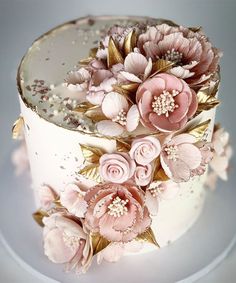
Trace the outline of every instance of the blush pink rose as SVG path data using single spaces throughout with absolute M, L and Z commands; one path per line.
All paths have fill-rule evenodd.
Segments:
M 121 185 L 119 184 L 108 183 L 95 186 L 86 193 L 85 198 L 88 204 L 88 209 L 85 215 L 85 221 L 83 225 L 93 233 L 100 233 L 103 237 L 112 242 L 129 242 L 145 231 L 151 224 L 151 219 L 147 208 L 144 202 L 144 192 L 136 187 L 134 184 L 126 183 Z
M 149 184 L 151 182 L 153 170 L 152 166 L 149 164 L 148 164 L 144 166 L 140 165 L 136 167 L 135 174 L 134 173 L 135 183 L 139 186 L 145 186 Z
M 80 272 L 85 273 L 89 267 L 92 259 L 92 249 L 90 243 L 89 235 L 85 233 L 82 227 L 76 222 L 69 218 L 62 215 L 58 213 L 55 213 L 48 217 L 43 217 L 44 228 L 43 232 L 44 238 L 44 250 L 46 255 L 52 262 L 62 264 L 66 264 L 66 270 L 69 271 L 73 269 L 77 272 L 80 273 Z
M 14 150 L 11 157 L 13 165 L 15 166 L 15 174 L 18 176 L 22 175 L 24 173 L 29 170 L 29 163 L 27 151 L 25 140 L 23 140 L 19 146 Z
M 172 179 L 176 182 L 181 182 L 190 180 L 192 170 L 197 169 L 200 165 L 202 161 L 202 157 L 200 149 L 196 145 L 196 138 L 189 134 L 181 134 L 173 137 L 171 136 L 167 137 L 165 141 L 161 151 L 160 158 L 161 164 L 167 176 Z
M 164 73 L 161 73 L 147 80 L 142 84 L 139 87 L 136 94 L 136 100 L 140 113 L 143 125 L 153 130 L 157 129 L 164 132 L 169 132 L 178 130 L 184 127 L 189 119 L 195 114 L 198 106 L 196 94 L 194 90 L 190 89 L 186 82 L 172 75 Z
M 60 201 L 63 206 L 72 214 L 76 216 L 76 217 L 83 218 L 85 213 L 87 209 L 87 204 L 85 200 L 84 199 L 85 192 L 79 188 L 76 184 L 68 184 L 61 193 L 60 196 Z
M 148 136 L 143 138 L 137 139 L 132 142 L 130 153 L 131 158 L 135 160 L 138 164 L 142 165 L 146 165 L 150 163 L 156 158 L 159 156 L 161 150 L 161 146 L 159 140 L 154 137 Z
M 103 180 L 108 182 L 119 183 L 123 183 L 130 179 L 133 175 L 135 171 L 136 165 L 134 161 L 130 158 L 129 154 L 125 153 L 115 153 L 111 154 L 103 154 L 99 161 L 100 163 L 100 174 Z

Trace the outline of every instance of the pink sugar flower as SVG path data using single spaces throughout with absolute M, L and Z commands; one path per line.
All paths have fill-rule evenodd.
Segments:
M 79 188 L 76 184 L 69 184 L 65 186 L 64 191 L 61 192 L 60 197 L 60 201 L 61 203 L 71 214 L 77 216 L 75 217 L 83 218 L 85 213 L 87 209 L 87 204 L 85 200 L 84 199 L 85 192 Z
M 44 217 L 43 220 L 45 226 L 43 231 L 44 239 L 44 250 L 46 255 L 52 262 L 62 264 L 66 264 L 66 270 L 69 271 L 73 269 L 77 272 L 80 273 L 80 272 L 85 273 L 89 267 L 91 263 L 92 257 L 92 250 L 90 242 L 89 235 L 85 233 L 83 229 L 80 224 L 67 217 L 62 215 L 58 213 L 55 213 L 48 217 Z
M 200 149 L 195 145 L 196 141 L 195 137 L 189 134 L 182 134 L 172 137 L 170 136 L 165 139 L 160 156 L 161 164 L 164 170 L 168 177 L 172 179 L 176 182 L 181 182 L 190 180 L 192 170 L 196 169 L 201 165 L 202 157 Z
M 139 186 L 145 186 L 149 184 L 151 182 L 153 170 L 152 166 L 149 164 L 148 164 L 144 166 L 140 165 L 139 164 L 136 168 L 134 176 L 135 180 L 135 183 Z
M 188 84 L 195 85 L 205 82 L 213 73 L 217 71 L 219 60 L 221 56 L 221 52 L 212 46 L 208 39 L 201 30 L 195 32 L 187 28 L 181 26 L 175 27 L 164 24 L 149 27 L 146 32 L 140 35 L 138 39 L 138 47 L 141 51 L 141 53 L 146 55 L 147 58 L 158 59 L 164 59 L 173 62 L 174 66 L 169 72 L 174 75 L 185 80 Z
M 48 210 L 52 207 L 53 203 L 56 199 L 57 198 L 57 194 L 50 186 L 46 185 L 42 185 L 38 190 L 38 195 L 41 207 L 42 208 L 46 210 Z
M 110 120 L 104 120 L 97 123 L 97 129 L 99 133 L 106 135 L 113 136 L 117 136 L 122 134 L 126 130 L 130 132 L 134 131 L 137 127 L 139 123 L 140 118 L 138 109 L 136 105 L 130 106 L 126 98 L 122 95 L 116 92 L 110 92 L 104 98 L 101 105 L 103 114 Z
M 227 172 L 229 165 L 229 161 L 232 156 L 233 152 L 232 148 L 229 143 L 229 133 L 224 130 L 223 128 L 219 128 L 219 129 L 215 131 L 213 135 L 212 142 L 214 150 L 214 153 L 212 161 L 211 160 L 210 165 L 212 169 L 217 175 L 219 177 L 223 180 L 227 180 Z
M 197 100 L 196 93 L 192 90 L 189 87 L 184 81 L 166 73 L 161 73 L 147 80 L 142 84 L 139 87 L 136 94 L 136 100 L 141 117 L 142 124 L 153 130 L 157 129 L 166 132 L 176 131 L 184 127 L 188 120 L 190 118 L 195 114 L 198 105 Z
M 29 170 L 29 162 L 26 145 L 25 140 L 23 140 L 19 146 L 14 150 L 11 157 L 13 165 L 15 166 L 15 173 L 17 176 L 21 175 L 27 171 Z
M 85 216 L 85 227 L 94 233 L 100 233 L 103 237 L 112 242 L 121 242 L 126 243 L 136 238 L 138 234 L 143 233 L 151 224 L 151 219 L 144 202 L 144 192 L 136 187 L 135 185 L 129 183 L 119 184 L 107 183 L 95 186 L 88 191 L 85 196 L 85 199 L 88 203 L 88 209 Z
M 179 184 L 174 182 L 170 180 L 162 182 L 158 181 L 156 181 L 151 183 L 146 190 L 145 197 L 145 201 L 146 205 L 148 208 L 151 215 L 157 215 L 159 206 L 159 202 L 163 200 L 169 200 L 173 199 L 178 196 L 179 190 Z
M 161 146 L 159 140 L 156 138 L 151 136 L 147 136 L 147 137 L 136 139 L 132 142 L 130 153 L 131 158 L 135 160 L 138 164 L 142 165 L 146 165 L 151 163 L 153 160 L 159 156 L 161 150 Z
M 130 158 L 129 154 L 125 153 L 114 153 L 110 154 L 103 154 L 99 161 L 100 163 L 100 174 L 104 181 L 116 183 L 123 183 L 130 179 L 134 174 L 136 166 L 134 161 Z

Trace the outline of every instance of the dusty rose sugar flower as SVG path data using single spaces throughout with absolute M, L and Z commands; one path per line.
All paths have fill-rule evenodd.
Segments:
M 53 203 L 56 199 L 58 195 L 57 194 L 50 186 L 43 184 L 37 191 L 40 203 L 41 208 L 48 210 L 52 207 Z
M 140 35 L 138 39 L 138 46 L 142 53 L 146 55 L 148 59 L 150 56 L 154 61 L 157 59 L 164 59 L 172 62 L 175 64 L 169 72 L 174 75 L 187 81 L 191 85 L 196 85 L 205 82 L 218 68 L 219 58 L 221 57 L 221 53 L 218 49 L 214 48 L 202 31 L 197 31 L 195 32 L 187 28 L 181 26 L 175 27 L 165 24 L 149 27 L 146 32 Z
M 196 94 L 192 89 L 190 89 L 186 82 L 172 75 L 164 73 L 161 73 L 147 80 L 142 84 L 139 87 L 136 94 L 136 100 L 141 117 L 141 121 L 143 125 L 153 130 L 157 129 L 166 132 L 176 131 L 184 127 L 189 119 L 195 114 L 198 104 Z
M 89 190 L 85 195 L 85 199 L 88 203 L 88 209 L 85 216 L 85 227 L 94 233 L 99 233 L 108 240 L 112 242 L 128 242 L 136 238 L 138 234 L 143 233 L 151 224 L 151 219 L 147 208 L 144 202 L 144 192 L 136 187 L 135 185 L 129 183 L 119 184 L 108 183 L 104 184 L 98 185 Z
M 151 181 L 152 177 L 153 169 L 151 164 L 148 164 L 144 166 L 140 165 L 137 166 L 135 172 L 134 176 L 135 182 L 136 184 L 140 186 L 144 186 L 148 185 Z
M 44 228 L 43 232 L 44 238 L 44 249 L 45 253 L 52 262 L 62 264 L 66 264 L 66 271 L 74 270 L 79 273 L 85 273 L 89 267 L 91 263 L 92 257 L 92 250 L 90 242 L 89 235 L 85 233 L 81 225 L 68 217 L 64 216 L 59 213 L 55 213 L 48 217 L 43 217 Z
M 202 159 L 202 155 L 200 149 L 195 145 L 196 141 L 195 137 L 189 134 L 181 134 L 173 137 L 171 136 L 167 137 L 163 144 L 161 153 L 160 158 L 161 164 L 164 170 L 168 177 L 172 179 L 176 182 L 180 182 L 187 181 L 190 179 L 192 171 L 196 169 L 201 165 Z
M 125 153 L 113 153 L 111 154 L 106 154 L 102 155 L 99 161 L 100 165 L 100 174 L 104 181 L 122 184 L 131 178 L 134 174 L 136 166 L 135 161 L 130 158 L 129 154 Z

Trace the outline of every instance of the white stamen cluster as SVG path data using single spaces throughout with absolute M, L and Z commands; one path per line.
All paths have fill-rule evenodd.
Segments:
M 79 248 L 78 247 L 80 243 L 80 238 L 76 236 L 69 235 L 64 232 L 63 235 L 63 240 L 66 246 L 70 248 L 71 250 L 75 250 Z
M 153 110 L 158 116 L 163 115 L 164 115 L 167 117 L 169 117 L 169 112 L 174 112 L 175 109 L 179 107 L 176 103 L 175 105 L 175 101 L 174 97 L 180 93 L 176 90 L 172 90 L 172 93 L 166 90 L 164 90 L 162 94 L 159 96 L 158 97 L 154 96 L 154 101 L 152 102 L 152 106 Z
M 178 147 L 175 145 L 168 145 L 170 146 L 166 146 L 164 149 L 164 151 L 165 151 L 167 155 L 167 159 L 174 161 L 176 161 L 178 158 Z
M 122 200 L 118 195 L 108 207 L 108 210 L 109 208 L 108 214 L 115 217 L 119 217 L 124 215 L 127 214 L 128 210 L 128 207 L 127 209 L 126 205 L 128 202 L 128 200 Z
M 153 197 L 155 198 L 158 197 L 158 186 L 156 186 L 148 189 L 152 196 Z
M 116 122 L 122 125 L 123 126 L 125 126 L 127 121 L 126 114 L 126 113 L 123 109 L 119 111 L 118 115 L 114 118 L 111 120 L 114 122 Z
M 178 51 L 174 51 L 176 50 L 173 48 L 172 49 L 167 51 L 162 57 L 164 59 L 168 61 L 175 62 L 173 63 L 180 64 L 182 60 L 183 54 Z

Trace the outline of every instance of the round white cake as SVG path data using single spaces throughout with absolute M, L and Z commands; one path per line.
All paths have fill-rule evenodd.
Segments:
M 125 141 L 131 135 L 126 133 L 118 137 L 104 135 L 98 132 L 95 124 L 82 112 L 77 110 L 79 105 L 85 101 L 85 94 L 66 80 L 69 74 L 78 67 L 79 62 L 85 63 L 84 58 L 88 57 L 89 50 L 97 45 L 101 38 L 105 36 L 108 29 L 114 25 L 123 26 L 133 26 L 140 25 L 146 27 L 164 24 L 175 27 L 176 25 L 170 21 L 140 17 L 88 17 L 76 20 L 59 26 L 45 34 L 36 40 L 25 55 L 20 65 L 17 76 L 21 111 L 21 116 L 24 123 L 24 135 L 26 143 L 32 178 L 32 186 L 34 190 L 36 207 L 40 207 L 40 188 L 44 186 L 52 187 L 58 198 L 68 184 L 76 183 L 81 189 L 85 191 L 96 185 L 96 181 L 80 173 L 84 166 L 86 158 L 81 147 L 98 148 L 109 154 L 116 152 L 122 139 Z M 157 215 L 151 215 L 151 228 L 157 243 L 161 247 L 168 245 L 184 234 L 194 224 L 201 212 L 204 203 L 205 195 L 204 184 L 207 172 L 193 175 L 187 182 L 177 182 L 178 190 L 173 198 L 165 194 L 159 198 Z M 210 142 L 213 134 L 215 115 L 215 108 L 200 111 L 187 122 L 178 133 L 191 133 L 190 129 L 207 122 L 207 131 L 203 135 L 204 142 Z M 148 135 L 152 135 L 152 131 L 141 124 L 135 130 L 131 132 L 133 140 Z M 155 246 L 145 242 L 143 248 L 140 252 L 144 252 L 155 249 Z

